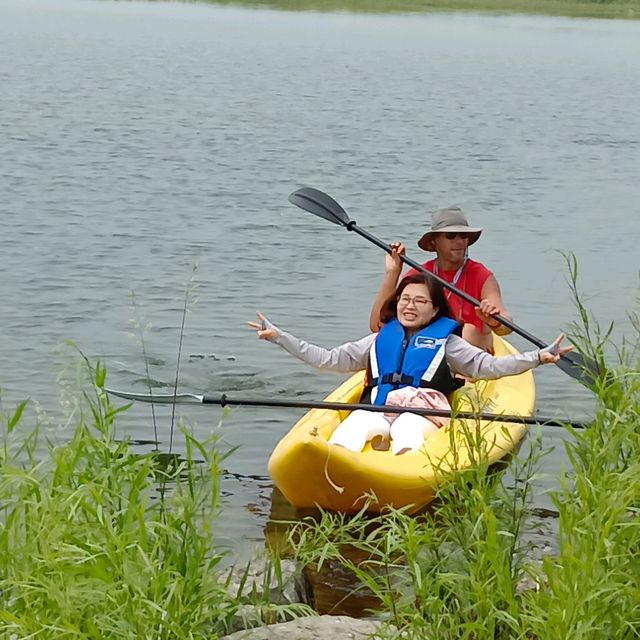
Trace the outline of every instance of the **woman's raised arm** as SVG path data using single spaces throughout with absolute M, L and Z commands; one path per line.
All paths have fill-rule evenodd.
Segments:
M 259 322 L 247 322 L 249 326 L 256 330 L 257 336 L 261 339 L 275 343 L 292 355 L 305 362 L 319 369 L 343 373 L 354 372 L 366 367 L 370 349 L 377 334 L 371 334 L 354 342 L 348 342 L 331 349 L 326 349 L 296 337 L 280 329 L 268 320 L 261 312 L 257 311 Z

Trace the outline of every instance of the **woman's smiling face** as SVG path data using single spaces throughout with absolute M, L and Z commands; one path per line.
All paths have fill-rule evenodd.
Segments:
M 433 306 L 429 289 L 426 284 L 412 283 L 405 287 L 397 301 L 397 318 L 401 325 L 407 329 L 414 330 L 420 330 L 429 324 L 439 310 Z

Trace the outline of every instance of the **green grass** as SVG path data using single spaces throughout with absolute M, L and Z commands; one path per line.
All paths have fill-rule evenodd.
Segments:
M 274 621 L 306 610 L 302 607 L 271 606 L 255 591 L 251 594 L 233 593 L 220 567 L 226 553 L 218 548 L 215 523 L 220 511 L 219 497 L 220 463 L 224 458 L 214 438 L 199 443 L 184 425 L 181 429 L 186 451 L 185 459 L 153 453 L 144 456 L 133 451 L 128 443 L 114 439 L 115 421 L 120 410 L 114 407 L 103 390 L 106 371 L 99 364 L 92 371 L 92 383 L 79 393 L 77 425 L 70 441 L 60 445 L 48 443 L 45 456 L 37 428 L 30 431 L 21 424 L 25 402 L 14 411 L 2 414 L 3 447 L 0 453 L 0 638 L 214 638 L 235 628 L 238 619 L 246 616 L 246 605 L 252 606 L 252 622 Z
M 214 4 L 229 5 L 240 5 L 290 11 L 346 12 L 363 13 L 415 13 L 453 11 L 501 13 L 539 14 L 557 16 L 602 18 L 615 19 L 640 19 L 640 0 L 634 0 L 407 0 L 251 0 L 243 2 L 242 0 L 199 0 Z
M 599 362 L 602 372 L 593 388 L 599 402 L 591 428 L 567 432 L 566 451 L 570 466 L 557 478 L 550 496 L 557 510 L 558 538 L 543 559 L 532 558 L 527 539 L 536 476 L 544 467 L 545 452 L 540 432 L 533 433 L 527 453 L 510 461 L 509 474 L 489 468 L 480 446 L 476 466 L 463 473 L 445 477 L 432 510 L 417 518 L 392 510 L 380 516 L 322 514 L 320 519 L 293 523 L 288 543 L 300 565 L 316 573 L 333 562 L 356 576 L 356 588 L 374 596 L 375 613 L 390 624 L 382 637 L 449 640 L 516 639 L 528 640 L 640 638 L 640 316 L 630 313 L 634 334 L 614 345 L 612 327 L 597 326 L 580 301 L 575 260 L 567 258 L 580 324 L 572 328 L 572 337 L 583 353 Z M 310 612 L 307 607 L 269 603 L 269 591 L 232 589 L 221 568 L 228 559 L 218 542 L 216 522 L 220 516 L 220 465 L 227 453 L 221 451 L 215 438 L 199 442 L 185 425 L 180 425 L 185 458 L 156 451 L 142 455 L 114 435 L 119 412 L 104 392 L 105 368 L 82 360 L 91 378 L 76 389 L 73 435 L 65 443 L 46 442 L 38 428 L 26 426 L 27 402 L 0 413 L 0 638 L 214 638 L 235 629 L 243 619 L 259 625 Z M 277 561 L 267 576 L 281 578 Z M 479 434 L 471 430 L 466 436 L 475 441 Z
M 574 469 L 561 477 L 551 497 L 558 511 L 559 538 L 553 546 L 558 550 L 541 561 L 531 558 L 523 533 L 527 532 L 532 482 L 545 456 L 540 442 L 533 443 L 529 456 L 511 463 L 512 477 L 491 475 L 482 463 L 467 473 L 448 478 L 432 510 L 418 519 L 393 510 L 374 519 L 362 513 L 352 519 L 325 512 L 319 521 L 309 520 L 295 525 L 289 537 L 296 557 L 320 572 L 324 564 L 340 565 L 353 574 L 361 592 L 374 595 L 380 604 L 372 612 L 394 625 L 384 637 L 398 637 L 396 629 L 401 629 L 403 638 L 450 640 L 511 639 L 619 639 L 640 637 L 640 423 L 636 380 L 634 409 L 621 406 L 602 408 L 592 429 L 576 432 L 566 447 Z M 619 376 L 612 385 L 626 385 Z
M 539 438 L 530 443 L 528 455 L 511 461 L 511 475 L 493 474 L 482 459 L 468 472 L 445 477 L 434 507 L 420 519 L 393 510 L 372 519 L 363 512 L 351 519 L 324 512 L 319 521 L 310 519 L 294 525 L 289 538 L 295 556 L 318 572 L 326 563 L 338 564 L 357 577 L 358 589 L 376 597 L 379 605 L 374 612 L 393 625 L 385 637 L 396 637 L 400 628 L 403 638 L 450 640 L 511 639 L 623 639 L 640 637 L 640 345 L 640 317 L 631 314 L 635 335 L 613 348 L 610 328 L 603 330 L 594 323 L 580 302 L 574 279 L 573 286 L 582 322 L 573 328 L 573 338 L 603 369 L 595 385 L 598 406 L 594 422 L 589 429 L 569 431 L 565 449 L 571 466 L 558 477 L 551 498 L 558 512 L 558 538 L 551 547 L 557 550 L 539 560 L 530 555 L 524 534 L 529 526 L 533 481 L 543 465 L 546 453 Z M 605 368 L 605 351 L 617 353 L 617 366 Z M 574 277 L 578 277 L 574 260 L 568 259 Z

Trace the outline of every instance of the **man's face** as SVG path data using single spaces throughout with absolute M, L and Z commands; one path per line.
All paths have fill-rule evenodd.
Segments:
M 464 259 L 465 253 L 468 247 L 469 239 L 469 234 L 462 232 L 443 232 L 441 233 L 436 233 L 434 237 L 434 244 L 438 257 L 448 262 L 461 263 Z

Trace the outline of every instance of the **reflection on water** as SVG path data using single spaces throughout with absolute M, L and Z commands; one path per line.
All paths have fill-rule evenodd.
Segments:
M 306 518 L 310 518 L 314 520 L 318 520 L 321 512 L 317 509 L 298 509 L 289 503 L 282 493 L 277 487 L 273 487 L 271 494 L 270 509 L 265 527 L 265 540 L 268 547 L 273 550 L 282 553 L 285 557 L 291 554 L 291 548 L 288 539 L 289 532 L 294 524 Z
M 315 566 L 307 565 L 301 569 L 306 593 L 306 602 L 320 614 L 347 615 L 354 617 L 366 617 L 380 607 L 380 601 L 357 578 L 353 572 L 335 560 L 326 560 L 318 571 Z M 279 552 L 284 558 L 292 555 L 288 539 L 291 528 L 298 522 L 308 519 L 319 520 L 321 511 L 314 509 L 297 509 L 292 506 L 278 489 L 274 488 L 271 497 L 271 509 L 265 529 L 266 544 L 271 550 Z M 355 547 L 343 545 L 340 552 L 355 564 L 359 564 L 367 559 L 366 555 Z
M 348 615 L 354 617 L 369 617 L 381 609 L 381 602 L 366 585 L 361 582 L 352 570 L 335 560 L 324 560 L 320 569 L 313 565 L 301 567 L 307 604 L 311 606 L 321 615 Z M 267 547 L 283 557 L 293 557 L 289 536 L 292 529 L 299 522 L 305 520 L 319 521 L 322 515 L 318 509 L 295 509 L 278 489 L 274 488 L 271 494 L 271 508 L 264 532 Z M 525 525 L 521 533 L 521 542 L 528 561 L 535 561 L 556 552 L 557 523 L 558 513 L 551 509 L 532 507 L 528 512 Z M 371 559 L 371 555 L 349 544 L 340 546 L 340 552 L 348 561 L 361 568 Z M 421 513 L 412 517 L 419 518 L 433 513 L 438 503 L 433 503 Z M 499 473 L 505 467 L 493 464 L 493 473 Z M 373 522 L 367 533 L 372 533 L 377 525 Z
M 304 567 L 303 575 L 307 592 L 307 603 L 311 606 L 321 615 L 347 615 L 353 617 L 367 617 L 382 609 L 381 601 L 363 584 L 358 580 L 355 574 L 340 563 L 332 560 L 324 562 L 319 572 L 311 566 Z M 358 550 L 352 547 L 348 548 L 343 546 L 340 551 L 352 562 L 357 565 L 366 560 Z

